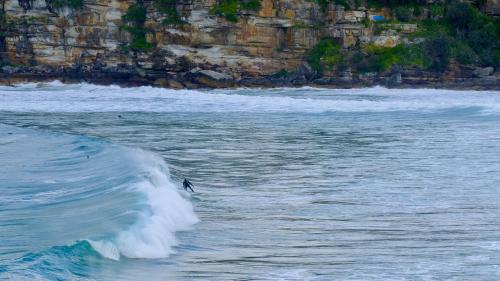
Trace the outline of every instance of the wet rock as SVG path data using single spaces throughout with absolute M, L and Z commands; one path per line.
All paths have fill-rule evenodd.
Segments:
M 154 81 L 153 84 L 154 85 L 159 87 L 176 89 L 180 89 L 184 88 L 184 85 L 181 83 L 173 79 L 171 79 L 159 78 Z
M 315 78 L 316 74 L 315 72 L 307 62 L 303 62 L 297 69 L 297 70 L 290 75 L 290 81 L 295 84 L 306 83 L 307 81 L 311 81 L 314 77 Z
M 486 0 L 485 7 L 485 12 L 493 16 L 499 17 L 500 15 L 500 1 L 496 0 Z
M 377 46 L 386 47 L 393 47 L 400 43 L 400 37 L 397 35 L 383 35 L 379 36 L 373 36 L 372 39 L 372 43 Z
M 207 87 L 214 88 L 230 87 L 234 85 L 234 79 L 229 75 L 211 70 L 196 70 L 196 69 L 189 72 L 188 77 L 190 78 L 191 82 L 198 83 Z
M 348 82 L 352 82 L 353 80 L 353 76 L 352 69 L 349 67 L 339 73 L 339 78 L 344 81 Z
M 403 81 L 402 76 L 403 67 L 399 65 L 394 65 L 391 69 L 389 75 L 390 75 L 388 79 L 387 80 L 388 85 L 391 86 L 396 86 L 402 84 Z
M 473 71 L 473 75 L 477 77 L 483 78 L 484 77 L 492 75 L 494 71 L 494 68 L 492 67 L 486 67 L 484 68 L 477 68 Z

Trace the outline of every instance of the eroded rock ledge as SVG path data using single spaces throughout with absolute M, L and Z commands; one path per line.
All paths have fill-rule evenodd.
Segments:
M 380 74 L 372 73 L 363 74 L 356 77 L 351 76 L 314 78 L 312 73 L 302 73 L 298 72 L 286 77 L 274 75 L 255 77 L 243 77 L 235 79 L 229 75 L 211 70 L 204 70 L 197 68 L 186 71 L 181 71 L 168 73 L 162 72 L 143 72 L 142 70 L 125 65 L 109 68 L 90 68 L 86 65 L 82 66 L 78 65 L 72 68 L 56 68 L 44 66 L 32 67 L 4 67 L 0 75 L 0 84 L 9 85 L 25 82 L 47 82 L 57 80 L 68 83 L 77 83 L 84 82 L 107 85 L 113 84 L 125 86 L 136 86 L 149 85 L 160 87 L 179 89 L 250 87 L 293 87 L 310 86 L 336 88 L 351 88 L 381 86 L 392 88 L 436 88 L 486 90 L 499 90 L 499 74 L 482 76 L 477 72 L 489 73 L 489 70 L 469 69 L 460 73 L 455 73 L 452 78 L 431 72 L 425 72 L 418 70 L 397 70 Z

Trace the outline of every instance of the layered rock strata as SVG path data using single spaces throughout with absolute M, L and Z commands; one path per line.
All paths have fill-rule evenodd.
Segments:
M 0 72 L 0 80 L 7 83 L 17 80 L 39 80 L 48 79 L 85 80 L 102 83 L 149 84 L 165 87 L 213 87 L 302 85 L 311 84 L 347 87 L 380 84 L 393 85 L 454 86 L 496 88 L 500 77 L 498 72 L 472 68 L 468 69 L 451 70 L 444 74 L 438 74 L 395 68 L 380 74 L 365 74 L 351 73 L 349 69 L 342 73 L 326 74 L 322 77 L 315 75 L 306 62 L 306 54 L 324 37 L 335 37 L 345 49 L 363 43 L 392 47 L 406 40 L 402 35 L 414 32 L 417 24 L 401 24 L 376 35 L 374 29 L 365 23 L 376 12 L 362 8 L 354 11 L 347 11 L 341 6 L 330 4 L 324 10 L 316 2 L 301 0 L 262 0 L 260 11 L 240 11 L 237 23 L 210 14 L 210 9 L 216 4 L 214 0 L 178 0 L 175 9 L 185 23 L 169 25 L 161 23 L 166 15 L 160 13 L 151 0 L 142 2 L 148 13 L 144 25 L 146 39 L 154 48 L 142 51 L 126 50 L 125 46 L 132 40 L 130 32 L 123 29 L 122 17 L 136 1 L 100 0 L 84 0 L 82 7 L 77 9 L 69 8 L 50 9 L 49 0 L 0 0 L 3 16 L 0 31 L 0 49 L 4 64 Z M 489 8 L 492 13 L 497 13 L 498 5 L 492 1 Z M 276 74 L 284 71 L 294 74 L 283 77 Z M 390 12 L 382 10 L 376 13 L 384 15 Z

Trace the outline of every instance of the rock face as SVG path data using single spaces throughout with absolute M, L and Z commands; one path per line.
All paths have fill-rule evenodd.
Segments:
M 493 16 L 500 17 L 500 0 L 486 0 L 485 7 L 485 12 Z
M 476 77 L 480 77 L 482 78 L 487 77 L 492 75 L 494 71 L 494 68 L 492 67 L 486 67 L 484 68 L 476 68 L 473 73 Z
M 6 18 L 5 55 L 13 64 L 32 65 L 43 65 L 58 68 L 80 66 L 87 68 L 103 67 L 114 68 L 125 65 L 147 71 L 158 71 L 173 72 L 179 71 L 179 59 L 184 62 L 183 68 L 199 68 L 224 72 L 234 78 L 242 76 L 257 76 L 274 73 L 282 69 L 295 69 L 302 61 L 304 52 L 312 48 L 323 34 L 312 25 L 320 13 L 320 8 L 314 3 L 303 1 L 278 1 L 264 0 L 261 11 L 240 15 L 238 23 L 231 23 L 222 18 L 208 14 L 213 1 L 201 0 L 179 2 L 177 9 L 182 11 L 188 24 L 180 26 L 170 26 L 162 24 L 162 15 L 156 12 L 153 3 L 145 3 L 148 10 L 148 18 L 145 24 L 147 30 L 146 39 L 157 46 L 152 52 L 135 53 L 125 52 L 119 48 L 130 41 L 130 34 L 120 28 L 122 24 L 121 17 L 135 1 L 101 0 L 85 0 L 82 9 L 63 9 L 56 14 L 49 11 L 44 0 L 34 0 L 27 10 L 20 0 L 5 0 L 4 7 Z M 291 28 L 297 22 L 310 24 L 311 27 Z
M 166 25 L 161 22 L 166 18 L 157 9 L 152 1 L 144 0 L 147 16 L 144 26 L 146 39 L 154 48 L 142 51 L 128 51 L 124 48 L 132 39 L 131 34 L 122 28 L 122 17 L 130 6 L 137 2 L 130 0 L 84 0 L 81 8 L 60 8 L 56 10 L 47 7 L 50 0 L 0 0 L 0 7 L 4 13 L 0 28 L 0 50 L 3 60 L 7 60 L 11 66 L 4 67 L 0 78 L 7 79 L 16 73 L 27 79 L 58 77 L 76 78 L 81 77 L 94 81 L 110 83 L 118 80 L 129 81 L 138 84 L 151 84 L 170 87 L 193 87 L 198 84 L 210 87 L 227 87 L 242 84 L 265 84 L 280 71 L 297 71 L 292 78 L 276 79 L 284 84 L 305 84 L 315 79 L 304 60 L 305 54 L 315 46 L 321 38 L 329 36 L 338 39 L 345 48 L 359 44 L 371 44 L 391 47 L 401 42 L 399 33 L 389 32 L 375 35 L 373 29 L 365 24 L 372 12 L 365 9 L 354 11 L 345 11 L 343 7 L 330 4 L 324 10 L 314 1 L 298 0 L 262 0 L 260 11 L 240 11 L 237 23 L 230 22 L 222 17 L 211 15 L 209 11 L 216 1 L 212 0 L 177 0 L 176 10 L 186 24 Z M 396 27 L 404 33 L 410 33 L 416 30 L 416 25 L 408 24 Z M 349 70 L 340 81 L 354 81 Z

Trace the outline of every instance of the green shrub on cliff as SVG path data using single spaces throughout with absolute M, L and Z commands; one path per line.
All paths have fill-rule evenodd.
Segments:
M 83 0 L 52 0 L 51 3 L 52 8 L 57 9 L 67 8 L 74 9 L 79 9 L 83 7 Z
M 259 11 L 261 8 L 261 4 L 259 0 L 247 0 L 243 1 L 240 1 L 240 9 L 243 10 Z
M 411 42 L 405 45 L 401 44 L 391 48 L 387 47 L 378 47 L 373 45 L 357 46 L 343 51 L 332 39 L 323 39 L 308 53 L 307 60 L 314 70 L 321 74 L 326 70 L 332 70 L 341 71 L 349 68 L 360 73 L 367 72 L 384 72 L 397 65 L 409 68 L 425 69 L 440 72 L 446 71 L 451 63 L 458 63 L 464 65 L 489 66 L 500 67 L 500 21 L 486 15 L 470 4 L 452 1 L 447 4 L 427 4 L 418 0 L 407 0 L 408 7 L 401 6 L 405 1 L 400 0 L 388 1 L 371 1 L 392 6 L 394 15 L 401 21 L 416 21 L 415 5 L 426 5 L 434 9 L 426 9 L 430 14 L 429 19 L 417 21 L 418 30 L 407 37 Z M 396 30 L 389 20 L 373 24 L 376 28 L 375 33 L 385 28 Z
M 425 56 L 421 45 L 405 45 L 401 44 L 394 47 L 383 47 L 370 44 L 349 50 L 342 50 L 340 45 L 335 42 L 332 38 L 324 38 L 309 52 L 307 59 L 310 66 L 320 75 L 326 70 L 334 70 L 341 71 L 350 67 L 360 73 L 375 72 L 379 73 L 387 70 L 396 65 L 418 68 L 422 69 L 428 67 L 430 63 Z
M 436 34 L 451 34 L 452 32 L 452 27 L 447 24 L 442 23 L 444 22 L 433 20 L 428 19 L 420 21 L 417 24 L 418 28 L 419 29 L 408 36 L 412 39 L 417 38 L 426 38 L 434 36 Z
M 136 51 L 146 51 L 150 50 L 155 47 L 154 46 L 153 44 L 147 42 L 145 34 L 145 31 L 143 27 L 129 26 L 122 26 L 121 28 L 125 31 L 129 32 L 132 36 L 132 41 L 129 45 L 125 47 L 125 50 L 130 49 Z
M 468 3 L 462 2 L 452 1 L 445 5 L 432 4 L 430 18 L 417 22 L 418 30 L 409 36 L 411 39 L 422 38 L 428 42 L 424 44 L 426 50 L 426 54 L 432 62 L 430 67 L 434 70 L 441 71 L 446 68 L 444 64 L 452 59 L 461 64 L 478 64 L 484 66 L 500 67 L 500 33 L 500 22 L 499 20 L 486 15 L 473 6 Z M 434 44 L 437 36 L 441 36 L 440 42 L 447 41 L 444 46 L 448 46 L 450 50 L 448 60 L 443 56 L 446 50 L 439 50 L 439 44 Z M 444 52 L 443 54 L 439 55 L 440 51 Z
M 474 15 L 473 11 L 469 4 L 460 2 L 456 2 L 447 6 L 446 9 L 445 19 L 448 23 L 457 28 L 458 32 L 462 30 L 466 30 L 473 19 Z
M 260 0 L 222 0 L 216 5 L 211 8 L 210 14 L 224 17 L 227 20 L 231 22 L 237 22 L 238 20 L 237 15 L 239 11 L 244 10 L 251 10 L 256 11 L 260 10 L 261 6 Z
M 420 45 L 406 45 L 400 44 L 394 47 L 384 47 L 372 45 L 365 45 L 359 50 L 355 50 L 352 55 L 348 56 L 348 64 L 361 73 L 374 72 L 380 72 L 385 71 L 396 65 L 419 68 L 424 68 L 427 66 L 427 62 L 424 56 Z
M 353 56 L 351 58 L 350 65 L 360 73 L 369 73 L 373 72 L 377 73 L 382 71 L 384 69 L 383 68 L 380 57 L 378 54 L 364 54 L 361 52 L 355 52 Z
M 411 7 L 414 11 L 412 12 L 417 14 L 421 11 L 419 11 L 419 7 L 428 5 L 427 0 L 366 0 L 366 4 L 368 8 L 373 8 L 378 9 L 387 8 L 394 9 L 398 7 L 406 7 L 410 8 Z
M 318 74 L 322 74 L 325 69 L 332 70 L 334 66 L 338 63 L 342 61 L 342 55 L 341 46 L 335 42 L 333 38 L 324 38 L 309 52 L 307 60 L 309 64 Z
M 431 5 L 429 9 L 430 9 L 430 17 L 434 19 L 442 18 L 444 16 L 445 12 L 445 6 L 443 5 L 438 4 L 435 4 Z
M 450 1 L 446 3 L 436 3 L 430 4 L 425 0 L 368 0 L 368 4 L 392 8 L 393 15 L 400 21 L 389 20 L 364 25 L 368 27 L 371 25 L 375 26 L 375 35 L 385 29 L 395 30 L 401 33 L 394 24 L 407 21 L 417 22 L 418 30 L 410 35 L 401 35 L 408 38 L 410 43 L 398 45 L 394 47 L 378 47 L 373 45 L 357 46 L 344 50 L 331 38 L 322 39 L 307 55 L 307 59 L 312 68 L 320 75 L 326 70 L 343 71 L 349 69 L 362 73 L 371 72 L 384 72 L 397 65 L 408 68 L 425 69 L 440 72 L 446 71 L 451 62 L 466 65 L 475 65 L 500 67 L 500 21 L 481 12 L 474 6 L 465 2 Z M 325 8 L 333 0 L 316 0 Z M 429 16 L 424 20 L 417 20 L 426 9 Z M 425 6 L 425 10 L 421 8 Z
M 400 44 L 393 47 L 380 47 L 372 45 L 368 45 L 363 48 L 364 52 L 366 52 L 368 56 L 376 56 L 378 60 L 377 65 L 379 71 L 383 71 L 389 69 L 394 65 L 410 66 L 415 67 L 423 68 L 426 64 L 423 54 L 419 45 L 406 45 Z
M 121 26 L 120 28 L 125 31 L 129 32 L 132 36 L 132 42 L 124 49 L 131 49 L 135 51 L 147 51 L 155 47 L 154 45 L 146 41 L 146 31 L 144 25 L 146 18 L 146 9 L 138 3 L 130 6 L 127 11 L 122 17 L 122 19 L 126 24 Z
M 413 13 L 414 11 L 412 8 L 403 6 L 399 6 L 394 9 L 394 13 L 396 17 L 399 21 L 406 22 L 407 22 L 413 17 Z
M 136 4 L 132 4 L 128 9 L 126 13 L 122 16 L 122 20 L 125 22 L 129 22 L 138 25 L 144 24 L 144 23 L 146 19 L 146 10 L 142 5 Z
M 449 25 L 452 29 L 451 36 L 467 44 L 478 56 L 481 64 L 485 66 L 500 66 L 500 60 L 497 55 L 500 51 L 500 21 L 491 17 L 487 16 L 468 3 L 454 2 L 447 6 L 446 11 L 444 24 Z
M 461 64 L 466 65 L 470 64 L 474 64 L 478 62 L 478 57 L 476 53 L 465 43 L 458 40 L 454 40 L 451 44 L 451 57 L 455 59 Z
M 177 6 L 176 0 L 154 0 L 154 3 L 160 13 L 166 15 L 166 18 L 161 22 L 166 25 L 175 24 L 183 24 L 185 23 L 180 17 L 177 11 L 176 4 Z
M 442 34 L 438 34 L 433 37 L 429 38 L 424 42 L 423 46 L 423 50 L 426 57 L 429 61 L 430 65 L 429 64 L 429 69 L 437 71 L 441 71 L 445 70 L 448 66 L 451 55 L 451 51 L 450 40 L 446 35 Z
M 343 6 L 346 10 L 351 10 L 351 6 L 348 0 L 315 0 L 322 9 L 324 11 L 326 11 L 328 7 L 329 4 L 332 3 L 339 6 Z
M 237 0 L 225 0 L 220 2 L 210 10 L 210 13 L 214 15 L 223 16 L 227 20 L 231 22 L 237 22 L 238 20 L 237 16 L 239 1 Z
M 146 51 L 150 50 L 154 48 L 154 45 L 148 42 L 147 41 L 145 35 L 141 35 L 141 36 L 136 37 L 129 46 L 132 50 L 141 51 Z

